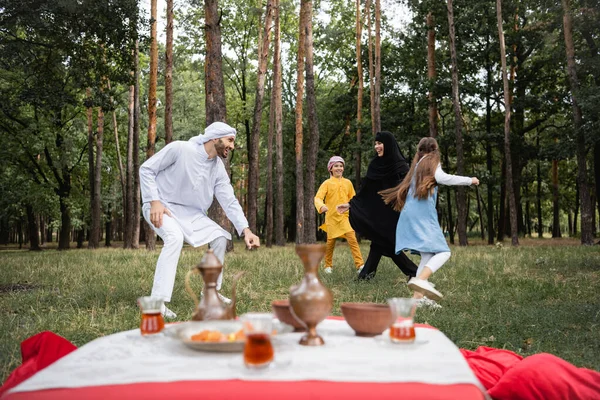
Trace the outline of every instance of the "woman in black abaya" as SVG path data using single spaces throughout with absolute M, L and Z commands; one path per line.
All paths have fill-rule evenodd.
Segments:
M 361 236 L 371 241 L 370 251 L 366 262 L 359 274 L 359 279 L 369 279 L 375 276 L 378 265 L 382 256 L 390 257 L 402 272 L 410 278 L 416 276 L 417 266 L 403 253 L 395 254 L 395 235 L 399 214 L 383 202 L 379 191 L 397 186 L 403 180 L 409 169 L 409 165 L 401 153 L 395 138 L 389 131 L 377 132 L 375 139 L 375 147 L 376 155 L 369 164 L 367 173 L 356 196 L 348 203 L 338 206 L 338 212 L 350 211 L 349 217 L 352 228 Z

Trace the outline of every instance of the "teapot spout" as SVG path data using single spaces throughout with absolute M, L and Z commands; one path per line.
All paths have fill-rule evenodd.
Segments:
M 236 290 L 237 282 L 245 273 L 245 271 L 241 271 L 236 274 L 233 279 L 232 290 L 232 302 L 230 306 L 231 314 L 233 315 L 233 319 L 237 318 L 236 317 Z

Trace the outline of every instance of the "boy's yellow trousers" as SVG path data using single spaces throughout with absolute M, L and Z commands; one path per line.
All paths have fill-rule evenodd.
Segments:
M 356 269 L 360 268 L 364 263 L 356 237 L 356 236 L 354 231 L 350 231 L 339 237 L 340 238 L 345 238 L 351 250 L 352 255 Z M 337 238 L 329 239 L 328 237 L 326 246 L 325 263 L 325 268 L 331 268 L 333 265 L 333 254 Z

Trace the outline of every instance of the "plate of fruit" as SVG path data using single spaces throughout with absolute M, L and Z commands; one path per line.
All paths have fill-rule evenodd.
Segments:
M 177 339 L 190 348 L 201 351 L 216 352 L 242 352 L 245 344 L 245 337 L 243 331 L 243 322 L 235 320 L 214 320 L 212 321 L 189 321 L 168 326 L 164 331 L 166 336 Z M 293 327 L 282 323 L 278 321 L 274 321 L 272 335 L 285 333 L 293 331 Z

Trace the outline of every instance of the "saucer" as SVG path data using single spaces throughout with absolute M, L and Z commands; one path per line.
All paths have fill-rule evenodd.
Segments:
M 239 372 L 243 372 L 254 375 L 257 374 L 268 373 L 266 372 L 277 370 L 291 366 L 292 361 L 292 357 L 279 357 L 275 356 L 274 360 L 269 364 L 267 366 L 255 368 L 249 368 L 245 366 L 244 362 L 243 357 L 237 357 L 233 358 L 228 362 L 228 366 L 233 369 Z
M 403 349 L 409 348 L 418 347 L 429 343 L 429 339 L 417 336 L 414 341 L 410 342 L 392 342 L 392 341 L 389 335 L 389 330 L 385 330 L 382 334 L 375 337 L 374 338 L 377 343 L 383 346 L 397 348 L 405 348 Z
M 164 331 L 159 332 L 155 334 L 147 335 L 143 335 L 141 334 L 139 329 L 137 329 L 126 333 L 125 336 L 128 340 L 134 340 L 134 341 L 138 340 L 146 342 L 150 342 L 158 340 L 162 340 L 165 336 Z

